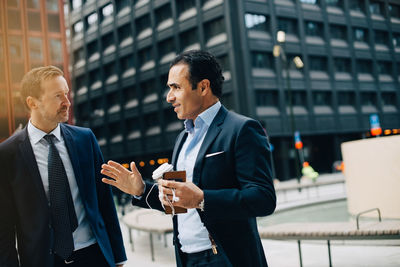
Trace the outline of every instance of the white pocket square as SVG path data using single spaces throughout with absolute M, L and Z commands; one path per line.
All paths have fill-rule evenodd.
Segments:
M 217 152 L 205 155 L 205 159 L 206 158 L 214 156 L 224 153 L 224 151 L 221 151 Z

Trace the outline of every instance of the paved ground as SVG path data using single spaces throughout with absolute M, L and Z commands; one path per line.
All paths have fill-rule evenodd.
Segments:
M 382 241 L 368 242 L 364 241 L 331 241 L 332 263 L 334 267 L 400 267 L 400 241 L 395 241 L 388 242 Z M 172 244 L 172 234 L 167 235 L 167 242 L 168 246 L 164 248 L 164 241 L 162 237 L 154 236 L 155 261 L 151 261 L 149 233 L 133 231 L 134 247 L 135 251 L 132 251 L 129 241 L 128 229 L 121 223 L 128 258 L 127 267 L 162 267 L 175 266 L 174 251 Z M 317 190 L 313 189 L 305 190 L 301 192 L 295 191 L 287 192 L 285 199 L 282 193 L 278 194 L 278 210 L 293 207 L 300 204 L 306 204 L 323 200 L 336 199 L 345 197 L 345 187 L 341 184 L 337 184 L 321 187 Z M 268 263 L 270 267 L 295 267 L 299 266 L 298 248 L 296 241 L 284 241 L 262 240 Z M 327 245 L 325 241 L 307 241 L 309 242 L 302 242 L 303 267 L 314 267 L 329 266 Z M 336 179 L 341 176 L 335 175 L 326 175 L 319 178 L 322 179 Z M 287 183 L 294 183 L 297 181 L 288 181 Z

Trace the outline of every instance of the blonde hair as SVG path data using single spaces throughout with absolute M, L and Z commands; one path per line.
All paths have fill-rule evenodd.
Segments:
M 27 97 L 30 96 L 39 99 L 43 93 L 41 87 L 41 82 L 60 76 L 64 75 L 63 71 L 57 67 L 49 65 L 49 66 L 38 67 L 31 70 L 25 74 L 21 82 L 21 99 L 26 108 L 30 110 L 26 102 Z

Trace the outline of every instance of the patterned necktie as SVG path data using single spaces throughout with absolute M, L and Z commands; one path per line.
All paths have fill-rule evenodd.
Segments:
M 61 159 L 57 149 L 54 143 L 55 136 L 51 134 L 52 135 L 47 135 L 43 138 L 49 143 L 48 166 L 49 190 L 49 196 L 50 200 L 52 225 L 54 230 L 54 252 L 64 259 L 67 259 L 72 253 L 74 249 L 74 245 L 72 233 L 77 228 L 78 224 L 67 176 Z

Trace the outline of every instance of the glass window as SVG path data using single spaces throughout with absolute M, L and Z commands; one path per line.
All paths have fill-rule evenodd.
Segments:
M 40 13 L 38 12 L 32 12 L 28 11 L 28 29 L 31 31 L 41 31 L 42 29 L 41 24 Z
M 19 62 L 12 62 L 14 63 L 10 63 L 11 69 L 10 68 L 11 74 L 11 79 L 13 83 L 18 83 L 21 81 L 24 74 L 24 64 Z
M 21 20 L 20 11 L 18 10 L 8 10 L 8 28 L 10 29 L 21 30 Z
M 46 0 L 46 6 L 47 10 L 51 11 L 58 12 L 59 8 L 58 4 L 58 0 Z
M 325 57 L 315 56 L 310 56 L 309 58 L 310 70 L 319 71 L 326 71 L 327 69 L 327 61 Z
M 169 3 L 161 7 L 157 9 L 156 8 L 155 14 L 156 24 L 157 26 L 162 22 L 168 19 L 172 18 L 171 8 Z
M 364 42 L 368 42 L 368 40 L 367 29 L 359 28 L 353 28 L 353 31 L 354 41 Z
M 293 106 L 301 106 L 305 107 L 306 105 L 306 92 L 304 91 L 292 91 L 292 102 Z M 286 99 L 290 99 L 288 97 L 288 92 L 286 92 Z
M 113 13 L 113 5 L 111 4 L 109 4 L 107 5 L 102 8 L 102 12 L 103 20 L 112 15 Z
M 110 47 L 114 45 L 114 36 L 112 32 L 108 34 L 104 36 L 103 36 L 102 40 L 102 44 L 103 52 L 104 52 Z
M 48 28 L 50 32 L 60 32 L 60 18 L 58 14 L 48 14 Z
M 357 67 L 358 73 L 364 73 L 371 74 L 372 72 L 372 64 L 371 60 L 357 60 Z
M 30 8 L 35 9 L 39 9 L 40 7 L 40 1 L 38 0 L 27 0 L 27 7 Z
M 267 32 L 269 32 L 269 28 L 267 18 L 265 15 L 260 14 L 256 14 L 246 13 L 245 16 L 245 22 L 246 28 L 253 30 L 257 30 Z
M 388 34 L 386 31 L 383 31 L 375 30 L 374 40 L 376 44 L 379 44 L 388 45 L 389 41 Z
M 118 34 L 119 44 L 124 43 L 122 42 L 127 43 L 123 41 L 126 40 L 129 38 L 131 38 L 133 42 L 132 35 L 131 27 L 130 23 L 127 24 L 119 28 L 118 29 Z
M 319 0 L 300 0 L 301 3 L 309 4 L 314 5 L 319 5 Z
M 370 11 L 371 14 L 380 15 L 382 15 L 383 7 L 383 2 L 380 2 L 371 0 L 370 3 L 369 7 Z
M 76 35 L 82 32 L 83 30 L 83 22 L 81 21 L 76 22 L 73 26 L 73 31 L 75 35 Z
M 343 7 L 343 0 L 325 0 L 327 6 L 342 7 Z
M 314 106 L 331 106 L 332 101 L 331 92 L 319 91 L 315 91 L 317 92 L 313 92 L 313 102 Z
M 7 3 L 9 7 L 19 7 L 20 5 L 20 0 L 8 0 Z
M 205 24 L 205 35 L 207 40 L 208 40 L 217 35 L 225 32 L 225 23 L 223 18 L 219 18 Z
M 82 6 L 82 0 L 72 0 L 72 9 L 76 9 Z
M 353 106 L 355 103 L 355 93 L 353 92 L 339 92 L 338 95 L 338 102 L 339 106 Z
M 394 92 L 383 92 L 381 93 L 382 105 L 385 106 L 396 106 L 396 93 Z
M 129 56 L 126 56 L 120 59 L 120 63 L 121 71 L 124 72 L 130 69 L 134 68 L 133 56 L 131 55 L 127 55 Z
M 392 62 L 388 61 L 378 61 L 377 63 L 378 73 L 381 74 L 392 75 Z
M 334 58 L 334 63 L 335 71 L 338 72 L 343 72 L 350 73 L 351 71 L 351 63 L 350 59 L 346 58 Z
M 195 28 L 196 29 L 189 30 L 181 34 L 179 40 L 180 38 L 181 44 L 181 48 L 183 49 L 189 46 L 190 45 L 200 42 L 199 41 L 197 34 L 197 29 Z
M 278 92 L 274 90 L 274 91 L 257 90 L 256 93 L 256 105 L 259 106 L 268 106 L 277 107 L 279 102 L 278 97 Z
M 392 18 L 400 18 L 400 5 L 392 4 L 392 3 L 388 5 L 388 7 L 389 13 Z
M 278 18 L 278 31 L 283 31 L 288 34 L 292 34 L 297 35 L 298 30 L 297 26 L 297 22 L 296 19 L 282 18 Z
M 346 31 L 346 27 L 341 25 L 330 25 L 330 30 L 331 38 L 334 39 L 347 40 Z
M 184 12 L 190 9 L 195 7 L 195 0 L 176 0 L 177 9 L 178 13 L 178 17 Z
M 173 38 L 170 38 L 163 41 L 158 44 L 159 56 L 161 58 L 166 55 L 170 53 L 175 51 L 175 47 Z
M 62 44 L 60 39 L 50 39 L 50 56 L 51 62 L 60 62 L 64 61 L 62 59 L 63 52 L 62 54 Z
M 87 18 L 87 22 L 88 28 L 92 26 L 96 26 L 97 25 L 98 17 L 97 13 L 91 13 Z
M 254 68 L 258 68 L 273 69 L 273 58 L 271 53 L 255 51 L 254 51 L 252 52 L 251 53 L 252 67 Z
M 306 21 L 305 23 L 305 27 L 306 35 L 311 36 L 323 37 L 323 27 L 322 23 L 315 22 L 311 21 Z
M 361 104 L 364 106 L 377 106 L 377 98 L 376 93 L 372 92 L 363 92 L 365 93 L 361 93 Z
M 136 34 L 138 35 L 144 30 L 151 27 L 150 15 L 145 15 L 136 20 Z
M 119 1 L 115 1 L 116 5 L 116 9 L 117 13 L 118 13 L 125 8 L 130 6 L 129 0 L 117 0 Z
M 146 47 L 148 48 L 143 49 L 138 52 L 139 62 L 140 62 L 140 66 L 142 66 L 147 62 L 151 61 L 153 59 L 152 52 L 151 54 L 152 50 L 151 47 Z
M 349 8 L 352 10 L 362 12 L 364 13 L 365 9 L 364 0 L 349 0 Z
M 85 56 L 83 48 L 79 48 L 78 50 L 74 51 L 73 56 L 74 54 L 74 62 L 75 64 L 79 62 L 80 61 L 85 59 Z
M 400 33 L 393 33 L 393 43 L 394 47 L 400 47 Z
M 219 56 L 217 59 L 221 66 L 223 72 L 225 71 L 229 71 L 230 69 L 230 63 L 229 56 L 227 55 L 222 55 L 224 56 Z
M 29 37 L 29 51 L 30 59 L 34 61 L 42 61 L 43 59 L 42 43 L 42 39 L 39 37 Z
M 22 37 L 20 36 L 11 36 L 8 38 L 9 44 L 9 50 L 10 58 L 14 60 L 22 59 L 23 50 L 22 47 Z
M 89 58 L 93 55 L 97 53 L 98 53 L 98 44 L 97 40 L 94 41 L 88 44 L 87 48 L 88 58 Z
M 107 64 L 104 68 L 104 72 L 106 79 L 112 76 L 117 73 L 116 72 L 115 63 L 114 62 Z

